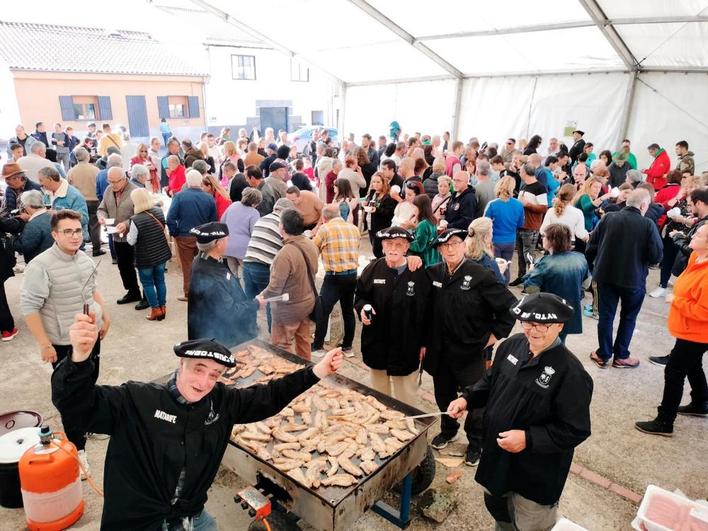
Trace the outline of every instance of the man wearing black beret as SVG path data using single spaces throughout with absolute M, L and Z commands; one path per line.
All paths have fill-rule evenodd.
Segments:
M 322 379 L 338 370 L 342 362 L 341 349 L 332 350 L 317 364 L 268 383 L 241 389 L 226 386 L 218 381 L 227 368 L 237 365 L 228 347 L 210 339 L 196 339 L 174 346 L 175 354 L 180 357 L 179 366 L 166 385 L 130 381 L 119 386 L 96 386 L 92 377 L 94 362 L 89 356 L 99 333 L 92 316 L 77 314 L 69 332 L 73 353 L 58 365 L 52 377 L 52 400 L 65 419 L 74 419 L 74 429 L 111 435 L 105 462 L 104 487 L 105 493 L 101 530 L 117 530 L 198 529 L 202 531 L 217 531 L 216 522 L 204 509 L 208 491 L 217 472 L 228 443 L 233 425 L 260 421 L 274 415 L 300 394 Z
M 477 382 L 483 375 L 485 368 L 485 350 L 510 333 L 514 325 L 514 319 L 508 311 L 517 301 L 508 288 L 499 282 L 491 271 L 465 257 L 467 229 L 451 228 L 439 234 L 436 244 L 444 261 L 427 269 L 431 290 L 430 302 L 428 306 L 426 350 L 422 366 L 433 378 L 435 399 L 440 411 L 446 411 L 450 402 L 458 397 L 458 391 Z M 468 466 L 477 466 L 481 452 L 482 434 L 482 411 L 476 411 L 467 417 L 463 427 L 469 443 L 466 453 L 465 462 Z M 457 421 L 444 415 L 441 419 L 441 432 L 430 441 L 433 448 L 441 450 L 458 437 L 459 425 Z
M 521 322 L 523 333 L 512 336 L 498 347 L 493 365 L 479 382 L 466 388 L 458 399 L 450 403 L 448 414 L 455 419 L 461 417 L 464 411 L 485 407 L 485 428 L 483 436 L 483 450 L 475 480 L 485 488 L 485 505 L 497 522 L 497 530 L 549 530 L 555 525 L 558 504 L 571 464 L 575 447 L 590 436 L 590 404 L 593 387 L 592 379 L 575 356 L 561 342 L 559 336 L 564 324 L 573 317 L 573 308 L 557 295 L 544 292 L 527 296 L 512 308 L 512 313 Z
M 572 134 L 573 134 L 574 143 L 570 150 L 568 154 L 571 159 L 571 164 L 575 163 L 579 157 L 584 151 L 585 141 L 583 137 L 585 133 L 581 130 L 574 130 Z
M 255 299 L 247 298 L 236 275 L 230 270 L 224 257 L 228 239 L 229 231 L 226 223 L 210 222 L 191 229 L 191 234 L 196 237 L 198 254 L 193 260 L 188 301 L 188 339 L 210 337 L 228 346 L 233 346 L 254 338 L 258 334 L 256 321 L 259 304 Z
M 427 325 L 426 313 L 430 290 L 430 283 L 423 268 L 409 269 L 406 255 L 413 237 L 409 231 L 401 227 L 388 227 L 377 232 L 376 237 L 381 241 L 384 256 L 370 263 L 363 271 L 356 284 L 354 306 L 362 322 L 361 350 L 364 363 L 370 368 L 371 386 L 375 389 L 414 406 L 417 388 L 416 381 Z

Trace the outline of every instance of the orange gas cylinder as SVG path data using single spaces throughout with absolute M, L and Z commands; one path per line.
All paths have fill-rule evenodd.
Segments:
M 63 433 L 54 433 L 46 426 L 42 426 L 40 433 L 40 444 L 28 449 L 19 461 L 19 471 L 22 497 L 29 531 L 59 531 L 70 526 L 82 516 L 84 505 L 76 447 L 66 439 Z

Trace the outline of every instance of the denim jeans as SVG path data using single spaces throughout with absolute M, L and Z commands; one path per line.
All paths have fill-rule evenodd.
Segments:
M 171 522 L 163 521 L 160 528 L 160 531 L 218 531 L 218 527 L 215 519 L 204 509 L 201 512 L 185 522 L 180 519 Z
M 165 280 L 165 264 L 164 262 L 155 266 L 138 268 L 139 277 L 142 285 L 145 296 L 151 308 L 157 308 L 166 305 L 166 298 L 167 290 Z
M 315 337 L 312 346 L 312 350 L 323 349 L 325 339 L 329 317 L 335 304 L 339 301 L 344 323 L 344 334 L 342 346 L 347 348 L 352 346 L 355 330 L 355 319 L 353 306 L 357 277 L 356 270 L 351 274 L 335 275 L 326 273 L 320 292 L 322 304 L 322 314 L 316 325 Z
M 247 298 L 252 299 L 262 292 L 269 284 L 270 276 L 270 266 L 257 262 L 243 262 L 243 272 L 244 290 Z M 266 315 L 269 334 L 271 331 L 272 321 L 270 303 L 266 307 Z
M 683 395 L 684 381 L 687 378 L 691 387 L 691 402 L 698 407 L 703 407 L 708 404 L 708 386 L 702 365 L 703 355 L 708 349 L 708 344 L 689 341 L 677 338 L 664 371 L 664 388 L 662 402 L 658 409 L 660 419 L 673 424 Z
M 607 283 L 598 283 L 599 305 L 599 320 L 597 329 L 599 346 L 597 355 L 604 360 L 608 360 L 613 356 L 618 359 L 627 359 L 630 355 L 629 348 L 638 315 L 645 297 L 645 287 L 632 288 L 622 287 Z M 614 343 L 612 339 L 614 318 L 616 313 L 618 304 L 621 304 L 619 325 Z
M 493 244 L 494 254 L 495 258 L 502 258 L 510 262 L 513 256 L 515 244 L 513 243 L 497 243 Z M 507 285 L 510 281 L 510 272 L 511 268 L 509 263 L 504 273 L 504 277 Z
M 529 264 L 527 256 L 530 254 L 535 261 L 536 249 L 538 243 L 540 232 L 532 230 L 520 229 L 517 232 L 516 248 L 518 263 L 518 277 L 522 277 L 526 274 Z

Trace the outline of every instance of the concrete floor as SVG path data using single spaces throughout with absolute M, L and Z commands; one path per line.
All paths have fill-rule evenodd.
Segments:
M 651 418 L 660 399 L 663 383 L 662 369 L 648 363 L 647 356 L 668 354 L 673 342 L 665 327 L 668 306 L 664 301 L 646 298 L 632 343 L 632 353 L 643 361 L 636 370 L 600 370 L 589 362 L 588 353 L 596 347 L 596 321 L 584 319 L 585 334 L 569 336 L 568 346 L 583 362 L 595 382 L 592 410 L 592 437 L 576 450 L 575 463 L 597 474 L 595 483 L 571 473 L 560 503 L 560 514 L 591 530 L 628 529 L 638 507 L 623 497 L 596 484 L 611 482 L 641 495 L 648 484 L 656 484 L 672 490 L 678 488 L 695 498 L 708 496 L 708 440 L 706 419 L 678 417 L 673 439 L 643 435 L 633 428 L 633 421 Z M 144 312 L 136 312 L 131 305 L 118 306 L 113 302 L 123 294 L 117 268 L 104 259 L 99 267 L 99 285 L 112 313 L 112 328 L 103 345 L 100 384 L 118 384 L 130 379 L 148 381 L 164 376 L 177 365 L 171 346 L 186 337 L 186 303 L 175 301 L 182 281 L 177 263 L 171 261 L 168 274 L 168 318 L 160 323 L 146 322 Z M 24 323 L 18 318 L 19 336 L 12 342 L 0 344 L 0 411 L 27 409 L 39 411 L 54 428 L 60 428 L 60 419 L 50 400 L 50 367 L 41 363 L 38 351 Z M 494 526 L 483 505 L 481 488 L 474 482 L 474 470 L 463 466 L 464 476 L 456 483 L 459 503 L 443 525 L 450 530 L 489 529 Z M 221 529 L 247 529 L 249 518 L 231 499 L 242 482 L 228 470 L 222 470 L 212 488 L 207 508 L 219 521 Z M 90 530 L 99 529 L 102 500 L 84 483 L 86 513 L 73 528 Z M 90 440 L 86 449 L 99 486 L 108 441 Z M 0 509 L 1 530 L 24 529 L 24 513 L 20 510 Z M 373 513 L 366 513 L 352 531 L 397 529 Z M 5 283 L 10 305 L 17 316 L 21 275 Z M 431 401 L 432 381 L 425 375 L 418 407 L 433 412 L 435 407 Z M 367 374 L 358 356 L 353 364 L 345 364 L 342 371 L 345 375 L 366 382 Z M 425 530 L 437 527 L 415 512 L 411 529 Z M 332 343 L 341 336 L 341 322 L 335 309 L 332 330 Z M 434 486 L 444 484 L 449 470 L 439 464 Z M 652 270 L 649 281 L 650 290 L 656 285 L 657 272 Z M 438 432 L 432 427 L 431 436 Z M 361 243 L 368 248 L 368 240 Z

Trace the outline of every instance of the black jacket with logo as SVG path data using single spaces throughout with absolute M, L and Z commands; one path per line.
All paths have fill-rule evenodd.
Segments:
M 454 192 L 447 205 L 445 213 L 445 219 L 448 223 L 447 228 L 460 228 L 464 230 L 468 229 L 471 222 L 475 219 L 477 208 L 477 201 L 474 188 L 470 186 L 462 193 Z
M 318 381 L 311 368 L 306 368 L 264 385 L 256 385 L 243 389 L 228 388 L 219 382 L 201 402 L 189 405 L 180 405 L 164 385 L 129 381 L 119 386 L 96 386 L 92 380 L 93 362 L 89 360 L 78 364 L 66 359 L 60 363 L 52 376 L 52 400 L 64 419 L 76 430 L 111 435 L 105 462 L 104 492 L 105 496 L 101 526 L 102 530 L 155 530 L 162 520 L 196 515 L 201 512 L 207 499 L 207 492 L 218 470 L 234 424 L 256 422 L 276 414 L 291 401 Z M 171 502 L 183 467 L 186 472 L 180 497 L 175 503 Z
M 447 273 L 447 265 L 443 262 L 430 267 L 427 271 L 431 287 L 431 300 L 428 306 L 427 351 L 424 361 L 424 369 L 432 375 L 436 375 L 440 363 L 447 363 L 454 369 L 459 369 L 480 360 L 487 341 L 492 333 L 499 339 L 507 336 L 514 326 L 515 320 L 509 310 L 517 300 L 507 287 L 498 282 L 494 274 L 489 270 L 470 260 L 466 259 L 451 276 Z
M 468 401 L 468 410 L 484 407 L 483 450 L 475 480 L 497 497 L 512 491 L 543 505 L 552 505 L 560 498 L 571 464 L 575 447 L 590 436 L 590 404 L 593 387 L 593 381 L 576 357 L 562 344 L 550 348 L 531 360 L 528 341 L 523 334 L 516 334 L 501 344 L 496 353 L 494 364 L 480 381 L 464 390 L 461 396 Z M 509 430 L 524 430 L 526 434 L 526 448 L 518 453 L 509 453 L 497 445 L 498 433 Z
M 371 304 L 375 312 L 371 324 L 362 328 L 361 345 L 363 360 L 368 367 L 379 370 L 385 370 L 392 376 L 406 376 L 418 369 L 420 349 L 423 343 L 426 326 L 426 312 L 431 286 L 424 269 L 420 268 L 414 272 L 407 268 L 399 275 L 396 270 L 388 267 L 383 257 L 370 263 L 363 271 L 357 283 L 354 306 L 359 317 L 364 305 Z

